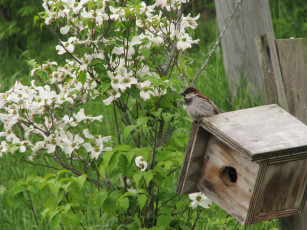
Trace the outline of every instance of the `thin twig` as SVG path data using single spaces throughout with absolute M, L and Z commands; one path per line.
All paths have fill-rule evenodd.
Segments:
M 200 215 L 202 212 L 203 211 L 197 210 L 197 216 L 194 223 L 192 227 L 192 230 L 194 230 L 196 226 L 196 224 L 199 219 Z
M 176 63 L 178 69 L 179 75 L 180 80 L 184 83 L 186 88 L 189 86 L 188 82 L 186 78 L 186 77 L 181 71 L 178 61 Z
M 113 107 L 114 117 L 115 119 L 116 129 L 118 140 L 119 145 L 121 145 L 121 142 L 119 130 L 117 118 L 116 110 L 114 100 L 113 103 Z
M 35 211 L 32 203 L 31 197 L 29 191 L 27 191 L 28 199 L 29 197 L 30 207 L 31 209 L 35 219 L 36 225 L 39 226 Z
M 33 165 L 38 166 L 45 167 L 57 170 L 61 170 L 61 169 L 51 166 L 47 165 L 34 163 L 26 160 L 23 158 L 22 160 L 27 163 Z
M 215 44 L 212 49 L 211 49 L 207 58 L 201 67 L 195 75 L 191 83 L 191 85 L 192 87 L 200 74 L 204 69 L 208 63 L 220 42 L 232 20 L 238 8 L 243 1 L 244 0 L 238 0 L 238 1 L 232 13 L 225 24 Z

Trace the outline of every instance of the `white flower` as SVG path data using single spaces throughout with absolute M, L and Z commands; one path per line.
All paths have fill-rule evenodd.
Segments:
M 162 8 L 166 6 L 167 2 L 167 0 L 156 0 L 156 5 L 162 7 Z
M 106 105 L 110 105 L 115 99 L 120 97 L 121 95 L 119 91 L 117 90 L 119 89 L 114 89 L 106 91 L 108 92 L 109 95 L 110 93 L 110 97 L 104 100 L 103 101 L 104 104 Z
M 193 40 L 192 37 L 185 33 L 181 33 L 183 32 L 177 34 L 177 38 L 180 40 L 177 42 L 177 49 L 183 51 L 187 49 L 187 48 L 191 48 L 192 46 L 192 44 L 197 44 L 199 42 L 199 38 L 198 40 Z
M 191 18 L 189 13 L 187 17 L 184 17 L 183 15 L 181 22 L 181 27 L 180 27 L 181 29 L 190 28 L 194 30 L 197 26 L 198 25 L 196 21 L 199 19 L 200 15 L 199 13 L 196 17 L 193 18 L 192 16 Z
M 147 165 L 148 163 L 144 160 L 142 156 L 139 156 L 135 158 L 135 162 L 136 166 L 140 168 L 142 170 L 140 171 L 145 171 L 147 169 Z
M 194 209 L 199 205 L 203 207 L 204 208 L 209 208 L 209 205 L 213 204 L 212 203 L 212 201 L 202 193 L 200 192 L 196 193 L 189 194 L 189 199 L 193 200 L 192 201 L 192 204 L 191 202 L 190 207 L 192 207 Z
M 111 136 L 107 136 L 103 137 L 100 135 L 92 135 L 89 131 L 88 129 L 84 129 L 83 132 L 83 133 L 85 137 L 85 138 L 90 139 L 96 140 L 95 141 L 96 145 L 99 146 L 103 145 L 103 143 L 109 142 L 111 140 Z
M 58 45 L 56 46 L 56 50 L 57 50 L 59 55 L 61 55 L 67 52 L 66 51 L 66 50 L 71 53 L 74 51 L 74 46 L 72 44 L 64 43 L 63 42 L 64 47 L 62 45 Z M 63 48 L 65 47 L 65 49 Z
M 86 116 L 84 112 L 84 111 L 83 107 L 78 113 L 73 115 L 73 116 L 77 121 L 79 123 L 82 121 L 88 122 L 86 121 L 92 121 L 96 120 L 101 122 L 103 117 L 102 115 L 95 117 Z
M 140 95 L 141 98 L 145 101 L 149 100 L 151 95 L 153 95 L 153 92 L 151 90 L 152 86 L 151 88 L 151 82 L 147 80 L 145 81 L 140 83 L 138 86 L 141 90 Z
M 64 145 L 64 149 L 63 149 L 65 153 L 66 154 L 70 156 L 74 150 L 75 149 L 79 149 L 81 144 L 85 143 L 84 142 L 84 140 L 77 134 L 74 136 L 72 133 L 68 132 L 67 133 L 62 140 Z
M 60 33 L 64 35 L 68 33 L 70 31 L 71 27 L 72 26 L 67 25 L 65 26 L 60 28 Z
M 104 148 L 103 145 L 93 147 L 90 143 L 86 143 L 84 144 L 83 145 L 83 146 L 87 151 L 91 153 L 91 158 L 94 159 L 98 159 L 99 155 L 103 152 L 101 151 L 109 151 L 113 149 L 109 147 Z
M 0 147 L 0 158 L 2 155 L 2 153 L 6 153 L 8 150 L 8 146 L 9 146 L 7 142 L 6 141 L 2 141 Z
M 68 51 L 69 53 L 73 53 L 75 48 L 73 44 L 71 43 L 74 43 L 78 40 L 74 37 L 70 37 L 67 42 L 62 42 L 62 45 L 58 45 L 56 46 L 56 50 L 57 50 L 59 55 L 61 55 L 67 52 Z

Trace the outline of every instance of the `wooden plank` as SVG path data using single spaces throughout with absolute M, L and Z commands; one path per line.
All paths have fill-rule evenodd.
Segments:
M 181 173 L 180 177 L 178 182 L 177 191 L 180 195 L 198 192 L 197 183 L 199 179 L 201 169 L 206 147 L 207 142 L 210 134 L 199 126 L 197 122 L 193 122 L 191 129 L 190 138 L 185 155 L 185 158 L 182 166 Z
M 273 28 L 268 0 L 250 0 L 248 1 L 244 1 L 238 9 L 229 27 L 221 41 L 222 47 L 225 71 L 231 90 L 232 95 L 236 95 L 237 90 L 237 86 L 239 86 L 242 78 L 247 76 L 247 82 L 251 83 L 253 94 L 259 96 L 263 83 L 256 49 L 254 39 L 256 37 L 269 32 L 273 32 Z M 225 23 L 232 12 L 238 0 L 215 0 L 216 12 L 220 32 L 221 31 Z
M 305 155 L 305 159 L 301 160 L 284 162 L 270 162 L 266 170 L 265 176 L 261 182 L 261 187 L 257 201 L 257 205 L 255 211 L 255 215 L 253 219 L 252 223 L 256 223 L 265 220 L 287 216 L 296 214 L 301 212 L 302 204 L 302 200 L 304 204 L 305 194 L 305 189 L 307 185 L 307 155 Z
M 295 116 L 306 124 L 307 124 L 307 98 L 306 94 L 307 82 L 307 68 L 306 39 L 283 39 L 281 40 L 276 40 L 276 45 L 278 53 L 280 65 L 281 70 L 285 89 L 287 98 L 289 105 L 289 112 Z M 306 202 L 304 213 L 294 216 L 279 219 L 280 230 L 307 230 L 307 204 Z
M 275 39 L 273 33 L 269 33 L 259 37 L 255 38 L 256 42 L 256 46 L 258 51 L 258 55 L 261 71 L 264 78 L 266 97 L 264 97 L 265 101 L 265 104 L 277 103 L 278 104 L 287 111 L 289 111 L 289 109 L 285 91 L 283 83 L 283 79 L 281 74 L 278 56 L 275 44 Z
M 278 106 L 276 105 L 268 105 L 248 109 L 224 113 L 219 114 L 211 117 L 204 117 L 201 121 L 201 126 L 222 140 L 230 146 L 249 159 L 254 160 L 261 160 L 279 156 L 292 155 L 295 153 L 307 153 L 307 126 Z
M 289 105 L 291 115 L 292 114 L 297 118 L 306 124 L 307 124 L 307 96 L 306 92 L 307 86 L 307 60 L 306 43 L 306 39 L 277 39 L 276 42 L 281 71 L 287 98 Z
M 259 167 L 258 163 L 252 162 L 248 160 L 219 140 L 215 136 L 211 136 L 208 142 L 206 152 L 206 156 L 204 160 L 200 179 L 198 185 L 199 190 L 205 194 L 215 203 L 224 209 L 224 210 L 244 224 L 246 220 L 247 213 L 254 188 Z M 227 181 L 227 176 L 225 179 L 223 172 L 226 166 L 235 169 L 236 176 L 232 183 Z

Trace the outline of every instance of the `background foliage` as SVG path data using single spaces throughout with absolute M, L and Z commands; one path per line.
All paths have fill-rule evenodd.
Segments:
M 17 79 L 26 82 L 30 81 L 29 68 L 25 61 L 34 58 L 40 62 L 44 60 L 53 60 L 62 61 L 56 53 L 55 47 L 56 41 L 52 35 L 46 30 L 41 30 L 38 23 L 34 25 L 33 20 L 35 13 L 33 8 L 29 1 L 9 0 L 0 0 L 0 73 L 1 91 L 7 90 Z M 34 220 L 31 210 L 22 207 L 15 209 L 8 205 L 7 198 L 3 195 L 6 189 L 11 187 L 20 179 L 26 180 L 26 175 L 35 174 L 41 176 L 55 172 L 43 167 L 29 165 L 9 157 L 3 157 L 0 162 L 0 200 L 2 208 L 0 210 L 0 229 L 35 229 Z M 261 101 L 252 97 L 243 79 L 233 103 L 230 99 L 230 94 L 223 67 L 221 49 L 218 49 L 204 72 L 200 76 L 203 80 L 198 82 L 196 86 L 204 92 L 224 111 L 228 111 L 260 105 Z M 276 38 L 301 37 L 307 37 L 307 6 L 304 0 L 280 0 L 276 1 L 270 0 L 272 17 Z M 194 61 L 191 66 L 187 66 L 184 70 L 187 75 L 192 75 L 201 65 L 218 34 L 214 5 L 213 1 L 197 1 L 188 9 L 194 16 L 200 13 L 199 25 L 195 33 L 201 42 L 190 50 L 190 54 Z M 201 216 L 202 229 L 245 229 L 233 219 L 228 217 L 226 213 L 217 206 L 214 206 Z M 86 110 L 99 115 L 105 109 L 104 104 L 95 102 L 88 106 Z M 104 130 L 112 130 L 111 125 L 114 121 L 112 111 L 104 117 Z M 256 229 L 272 229 L 276 227 L 276 222 L 267 222 L 256 225 Z M 95 223 L 99 216 L 88 216 L 86 223 Z M 50 229 L 47 219 L 39 229 Z M 88 200 L 87 212 L 91 213 L 92 200 Z M 36 194 L 43 199 L 49 196 L 48 194 Z M 187 141 L 186 137 L 181 144 L 184 150 Z M 189 131 L 189 126 L 185 130 L 179 130 L 187 135 Z M 37 7 L 41 4 L 39 0 L 34 0 Z M 95 227 L 102 229 L 103 225 Z M 254 225 L 247 228 L 254 229 Z M 115 135 L 115 131 L 109 134 Z M 104 136 L 104 131 L 100 130 Z

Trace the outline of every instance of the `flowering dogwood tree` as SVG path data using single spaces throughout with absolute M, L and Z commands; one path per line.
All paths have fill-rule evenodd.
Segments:
M 11 205 L 18 206 L 23 202 L 28 202 L 38 226 L 41 221 L 49 221 L 52 227 L 94 229 L 95 222 L 88 221 L 88 205 L 96 213 L 99 222 L 110 228 L 114 229 L 120 226 L 125 229 L 148 228 L 155 226 L 190 228 L 193 222 L 198 220 L 199 214 L 189 207 L 190 202 L 187 197 L 179 197 L 176 193 L 176 184 L 187 138 L 182 132 L 187 121 L 180 110 L 177 90 L 185 87 L 177 60 L 194 44 L 199 42 L 190 35 L 196 27 L 198 16 L 184 15 L 184 10 L 189 4 L 189 0 L 157 0 L 150 3 L 144 1 L 78 0 L 43 0 L 44 11 L 38 17 L 46 27 L 56 34 L 59 44 L 55 47 L 59 55 L 67 55 L 66 63 L 62 65 L 54 61 L 38 64 L 34 61 L 29 62 L 33 68 L 31 85 L 24 85 L 19 81 L 8 91 L 0 94 L 0 117 L 2 124 L 0 155 L 9 154 L 30 164 L 43 166 L 57 170 L 54 174 L 49 174 L 44 177 L 30 175 L 27 180 L 18 181 L 11 190 L 8 200 Z M 103 119 L 104 114 L 93 116 L 87 113 L 87 104 L 94 102 L 103 101 L 105 111 L 113 112 L 115 122 L 110 125 L 117 134 L 104 136 L 97 132 L 97 126 L 104 126 Z M 32 201 L 38 191 L 48 193 L 47 187 L 52 191 L 49 200 L 40 207 L 34 207 Z M 210 203 L 202 194 L 198 196 L 207 202 L 205 206 L 196 198 L 192 206 L 197 207 L 196 202 L 207 208 Z M 98 189 L 93 190 L 91 183 Z M 36 215 L 40 209 L 42 215 Z M 85 190 L 85 180 L 88 186 Z

